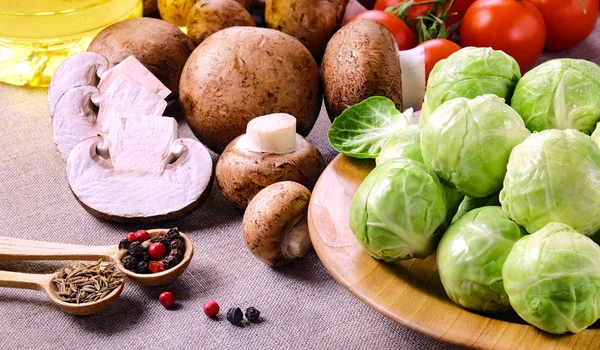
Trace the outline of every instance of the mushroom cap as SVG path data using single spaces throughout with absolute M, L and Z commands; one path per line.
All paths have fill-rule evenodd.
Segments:
M 233 140 L 227 147 L 217 162 L 215 171 L 218 185 L 222 194 L 229 200 L 242 209 L 246 208 L 253 197 L 264 188 L 274 183 L 284 181 L 293 181 L 312 189 L 325 167 L 325 163 L 321 154 L 313 144 L 300 135 L 296 135 L 297 147 L 295 151 L 287 154 L 262 153 L 250 151 L 237 144 L 241 136 Z
M 194 44 L 180 29 L 165 21 L 157 19 L 144 17 L 131 19 L 116 23 L 102 30 L 93 40 L 88 47 L 88 51 L 99 53 L 104 56 L 113 64 L 117 64 L 132 55 L 145 66 L 164 84 L 177 96 L 181 73 L 186 61 L 194 49 Z
M 289 181 L 275 183 L 263 189 L 253 198 L 244 214 L 242 225 L 243 238 L 251 252 L 262 261 L 271 266 L 281 266 L 296 258 L 289 250 L 289 240 L 294 239 L 309 240 L 309 237 L 291 237 L 290 232 L 295 225 L 303 225 L 306 218 L 311 193 L 307 188 L 295 182 Z M 304 253 L 310 245 L 303 247 Z M 307 227 L 303 233 L 308 236 Z
M 186 23 L 188 37 L 190 37 L 197 46 L 209 36 L 225 28 L 236 26 L 256 26 L 252 17 L 242 4 L 234 0 L 200 0 L 189 10 Z
M 401 71 L 397 45 L 391 33 L 382 25 L 375 21 L 364 19 L 360 19 L 349 23 L 340 29 L 331 39 L 327 45 L 321 66 L 322 70 L 326 107 L 331 121 L 349 107 L 362 101 L 370 96 L 385 96 L 392 100 L 398 109 L 402 111 L 402 94 Z
M 83 52 L 71 56 L 60 65 L 54 73 L 48 89 L 48 102 L 51 115 L 53 115 L 56 105 L 65 92 L 73 88 L 84 86 L 96 86 L 102 75 L 112 67 L 109 61 L 103 56 L 93 52 Z
M 197 141 L 187 138 L 175 140 L 188 148 L 186 152 L 160 175 L 121 172 L 114 169 L 109 161 L 99 157 L 96 152 L 96 146 L 104 140 L 100 137 L 91 137 L 77 144 L 69 154 L 66 167 L 68 180 L 72 191 L 82 206 L 91 214 L 103 220 L 125 223 L 153 223 L 177 219 L 188 214 L 200 205 L 208 195 L 212 178 L 212 160 L 206 148 Z
M 152 14 L 158 10 L 157 4 L 157 0 L 143 0 L 143 14 L 144 16 L 148 16 Z
M 287 34 L 271 29 L 248 27 L 230 27 L 213 34 L 200 44 L 190 57 L 183 70 L 180 87 L 180 100 L 184 108 L 187 122 L 198 139 L 214 151 L 220 154 L 230 141 L 244 133 L 248 122 L 256 117 L 273 113 L 288 113 L 297 117 L 297 129 L 300 134 L 307 135 L 312 128 L 319 114 L 322 101 L 319 70 L 311 54 L 298 40 Z
M 295 37 L 303 43 L 317 60 L 321 58 L 328 41 L 340 26 L 342 21 L 347 0 L 267 0 L 265 8 L 265 20 L 268 28 L 280 30 Z

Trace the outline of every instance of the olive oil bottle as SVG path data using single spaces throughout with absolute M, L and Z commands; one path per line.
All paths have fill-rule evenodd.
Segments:
M 0 82 L 22 86 L 47 86 L 55 70 L 68 56 L 86 50 L 89 44 L 96 34 L 104 28 L 116 22 L 142 15 L 142 0 L 0 0 Z

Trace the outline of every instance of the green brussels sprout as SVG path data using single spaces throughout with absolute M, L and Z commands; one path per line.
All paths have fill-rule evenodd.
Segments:
M 505 290 L 514 309 L 525 321 L 549 333 L 560 334 L 568 332 L 578 333 L 598 320 L 600 309 L 600 247 L 589 238 L 579 233 L 567 225 L 559 223 L 549 223 L 543 229 L 525 237 L 515 243 L 504 264 L 502 273 Z
M 421 137 L 421 128 L 416 125 L 410 125 L 396 131 L 395 134 L 390 137 L 384 145 L 376 160 L 376 164 L 379 165 L 391 159 L 402 158 L 408 158 L 422 163 L 423 159 L 421 153 L 420 139 Z
M 510 218 L 530 232 L 538 231 L 550 222 L 559 222 L 569 225 L 582 234 L 591 235 L 600 229 L 600 149 L 589 136 L 575 130 L 560 130 L 552 129 L 533 134 L 522 143 L 514 148 L 510 156 L 503 188 L 500 193 L 500 200 L 503 209 Z
M 526 128 L 522 119 L 511 107 L 505 104 L 502 99 L 494 95 L 483 95 L 473 99 L 457 98 L 446 102 L 436 109 L 424 125 L 421 137 L 421 149 L 424 162 L 446 183 L 451 183 L 459 192 L 472 197 L 484 197 L 500 191 L 506 170 L 506 167 L 511 150 L 530 135 L 530 131 Z
M 597 124 L 595 129 L 591 135 L 592 140 L 600 147 L 600 129 Z
M 486 197 L 476 198 L 465 196 L 458 208 L 454 216 L 450 222 L 453 223 L 472 210 L 482 207 L 487 206 L 500 206 L 499 197 L 499 192 L 494 194 Z
M 551 60 L 546 62 L 526 73 L 516 86 L 510 105 L 522 116 L 528 129 L 532 131 L 540 131 L 548 129 L 574 129 L 590 135 L 600 118 L 600 68 L 597 64 L 585 60 L 564 58 Z
M 446 101 L 459 97 L 472 98 L 486 94 L 494 94 L 509 101 L 513 93 L 514 88 L 521 77 L 520 69 L 518 63 L 510 56 L 501 51 L 497 51 L 489 48 L 466 47 L 451 55 L 446 59 L 442 60 L 436 64 L 430 74 L 420 117 L 423 124 L 436 109 Z
M 508 218 L 500 207 L 491 206 L 476 209 L 469 212 L 451 225 L 441 239 L 437 251 L 437 262 L 441 281 L 447 294 L 452 301 L 468 309 L 490 313 L 500 313 L 510 310 L 510 304 L 503 285 L 502 274 L 502 267 L 514 243 L 525 235 L 526 231 Z
M 390 160 L 375 168 L 364 180 L 357 190 L 351 202 L 349 221 L 351 229 L 366 251 L 373 257 L 387 262 L 415 257 L 425 258 L 435 250 L 440 234 L 438 228 L 445 225 L 446 215 L 446 200 L 444 190 L 436 175 L 421 163 L 405 158 Z

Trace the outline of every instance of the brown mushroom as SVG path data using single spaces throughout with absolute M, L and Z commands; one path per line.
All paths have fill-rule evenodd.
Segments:
M 315 59 L 319 60 L 322 56 L 328 41 L 335 32 L 340 27 L 348 0 L 267 0 L 265 10 L 265 20 L 268 28 L 280 30 L 297 38 L 307 47 Z
M 255 256 L 266 264 L 272 266 L 279 266 L 284 265 L 299 257 L 304 256 L 312 246 L 307 225 L 307 212 L 311 193 L 307 188 L 295 182 L 285 181 L 273 184 L 260 191 L 251 201 L 243 217 L 242 230 L 244 240 L 251 251 Z
M 157 4 L 157 0 L 143 0 L 143 15 L 146 16 L 152 15 L 154 13 L 158 10 Z
M 303 137 L 295 133 L 295 129 L 275 130 L 272 134 L 256 136 L 256 133 L 251 130 L 252 123 L 262 118 L 268 118 L 263 125 L 275 125 L 279 122 L 272 120 L 280 115 L 273 114 L 257 118 L 249 124 L 249 132 L 233 140 L 227 147 L 219 159 L 215 170 L 218 186 L 225 197 L 242 209 L 246 208 L 250 200 L 262 189 L 274 183 L 282 181 L 294 181 L 312 189 L 325 167 L 325 163 L 321 154 L 315 146 Z M 250 139 L 262 137 L 264 141 L 263 146 Z
M 312 128 L 319 114 L 322 101 L 319 70 L 311 54 L 298 40 L 284 33 L 270 29 L 250 27 L 231 27 L 220 31 L 210 36 L 193 52 L 185 66 L 181 77 L 180 92 L 180 100 L 184 108 L 188 124 L 198 139 L 218 154 L 235 138 L 243 133 L 248 122 L 256 117 L 272 113 L 288 113 L 298 118 L 298 132 L 306 136 Z
M 200 0 L 189 10 L 186 23 L 188 37 L 197 45 L 203 41 L 209 36 L 222 29 L 235 26 L 255 26 L 254 20 L 248 11 L 238 2 L 234 0 Z
M 135 18 L 119 22 L 106 28 L 98 34 L 88 47 L 88 51 L 96 52 L 104 56 L 113 64 L 117 64 L 131 55 L 136 58 L 145 66 L 164 84 L 176 95 L 178 94 L 181 73 L 186 61 L 194 49 L 194 44 L 183 32 L 176 27 L 162 20 L 151 18 Z
M 398 49 L 394 38 L 384 26 L 375 21 L 363 19 L 351 22 L 338 31 L 331 39 L 327 45 L 321 66 L 322 70 L 326 107 L 331 121 L 347 108 L 362 101 L 370 96 L 384 96 L 390 98 L 399 110 L 402 110 L 402 82 L 400 61 L 397 53 Z

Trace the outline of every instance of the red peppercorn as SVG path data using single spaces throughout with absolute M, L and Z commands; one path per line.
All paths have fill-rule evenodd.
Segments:
M 165 268 L 162 262 L 158 261 L 150 261 L 148 266 L 149 270 L 153 273 L 156 273 L 161 272 L 165 270 Z
M 133 242 L 137 240 L 136 236 L 134 232 L 129 232 L 126 236 L 126 238 L 129 242 Z
M 143 230 L 139 230 L 135 232 L 135 234 L 136 240 L 141 242 L 145 241 L 149 239 L 149 235 L 147 231 Z
M 169 308 L 174 305 L 176 299 L 174 294 L 171 292 L 162 292 L 159 297 L 159 301 L 165 308 Z
M 154 259 L 159 259 L 165 256 L 167 251 L 165 245 L 162 243 L 158 242 L 156 243 L 152 243 L 148 248 L 148 252 L 150 256 Z
M 203 305 L 203 310 L 205 314 L 209 317 L 215 317 L 219 312 L 220 308 L 218 304 L 214 301 L 212 300 L 208 300 L 210 301 L 206 301 Z

